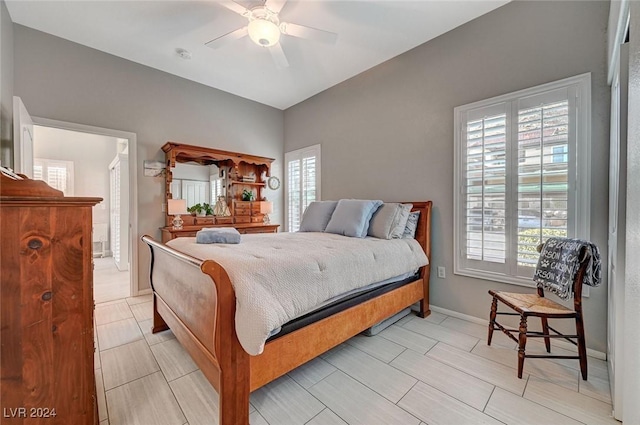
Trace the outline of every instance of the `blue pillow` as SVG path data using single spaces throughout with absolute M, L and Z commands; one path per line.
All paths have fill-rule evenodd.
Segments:
M 381 206 L 383 202 L 379 200 L 365 200 L 343 199 L 338 202 L 329 222 L 326 227 L 325 232 L 338 234 L 353 237 L 364 238 L 367 234 L 371 218 L 377 209 Z
M 213 228 L 204 228 L 196 233 L 196 243 L 201 244 L 238 244 L 241 240 L 241 234 L 234 228 L 220 228 L 221 230 Z
M 316 201 L 309 204 L 303 215 L 301 224 L 299 230 L 301 232 L 324 232 L 338 203 L 337 201 Z

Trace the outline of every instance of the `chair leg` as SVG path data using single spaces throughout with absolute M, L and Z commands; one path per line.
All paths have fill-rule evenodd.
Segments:
M 580 366 L 581 373 L 583 380 L 587 380 L 588 375 L 587 366 L 587 361 L 586 346 L 583 321 L 581 314 L 576 315 L 576 332 L 578 336 L 577 341 Z
M 495 321 L 497 313 L 497 298 L 493 297 L 491 308 L 489 325 L 488 326 L 488 334 L 487 345 L 490 346 L 492 341 L 492 337 L 495 325 Z
M 527 326 L 527 320 L 526 316 L 522 315 L 521 317 L 519 329 L 519 335 L 518 358 L 518 378 L 522 378 L 525 355 L 526 338 Z
M 549 335 L 548 318 L 546 317 L 541 317 L 542 327 L 544 335 Z M 545 336 L 544 341 L 547 353 L 551 352 L 550 342 L 550 338 Z

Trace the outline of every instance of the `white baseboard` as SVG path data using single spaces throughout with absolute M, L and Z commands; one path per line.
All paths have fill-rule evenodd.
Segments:
M 432 305 L 430 305 L 430 309 L 435 312 L 443 314 L 485 326 L 488 326 L 488 320 L 465 314 L 461 313 L 455 311 Z M 587 348 L 587 355 L 591 357 L 603 360 L 607 359 L 606 353 L 591 349 Z M 568 342 L 562 341 L 553 341 L 552 344 L 562 348 L 573 350 L 576 347 Z
M 151 288 L 145 288 L 147 289 L 142 289 L 138 291 L 138 295 L 136 296 L 148 295 L 146 294 L 151 294 L 152 292 Z

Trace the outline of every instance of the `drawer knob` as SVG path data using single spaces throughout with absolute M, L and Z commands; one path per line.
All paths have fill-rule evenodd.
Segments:
M 29 240 L 27 245 L 28 245 L 29 248 L 35 250 L 39 249 L 43 246 L 43 242 L 40 239 L 34 238 L 30 240 Z
M 52 299 L 52 292 L 48 291 L 44 293 L 43 293 L 41 297 L 42 300 L 44 301 L 48 301 Z

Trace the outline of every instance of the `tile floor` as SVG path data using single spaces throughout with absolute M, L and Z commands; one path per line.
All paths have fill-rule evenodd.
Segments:
M 589 357 L 589 381 L 580 380 L 577 360 L 526 359 L 523 380 L 516 377 L 517 354 L 514 343 L 501 334 L 494 333 L 494 345 L 487 347 L 485 326 L 436 313 L 424 320 L 411 314 L 374 337 L 357 336 L 251 394 L 250 419 L 252 425 L 404 425 L 551 424 L 564 425 L 579 424 L 600 425 L 613 424 L 606 363 Z M 150 333 L 152 305 L 150 295 L 98 304 L 95 312 L 97 334 L 96 369 L 100 425 L 191 425 L 218 424 L 217 394 L 169 330 L 155 335 Z M 528 348 L 532 351 L 545 349 L 542 344 L 531 341 Z
M 130 282 L 129 271 L 121 271 L 117 269 L 113 257 L 105 257 L 101 258 L 94 258 L 94 299 L 96 303 L 101 303 L 125 298 L 130 296 Z

